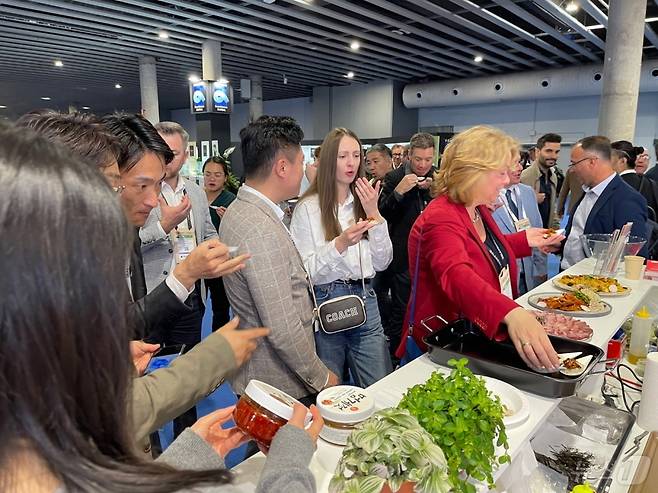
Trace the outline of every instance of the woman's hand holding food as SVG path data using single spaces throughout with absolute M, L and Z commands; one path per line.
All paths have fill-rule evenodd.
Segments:
M 542 252 L 547 253 L 558 251 L 562 242 L 565 238 L 562 232 L 554 230 L 541 228 L 533 228 L 526 229 L 526 236 L 529 246 L 539 248 Z
M 544 368 L 551 369 L 558 368 L 560 364 L 559 358 L 552 345 L 545 331 L 533 315 L 523 308 L 517 307 L 508 313 L 504 319 L 507 326 L 509 335 L 518 353 L 528 366 L 535 368 Z
M 355 185 L 355 190 L 369 221 L 381 222 L 384 220 L 378 209 L 378 201 L 381 182 L 378 180 L 374 188 L 367 179 L 361 177 L 356 180 Z
M 344 253 L 348 247 L 359 243 L 366 231 L 367 231 L 377 223 L 373 221 L 361 220 L 343 231 L 339 236 L 335 238 L 335 246 L 339 253 Z
M 217 410 L 201 418 L 191 426 L 192 431 L 198 435 L 204 440 L 223 458 L 233 449 L 249 441 L 249 439 L 242 431 L 235 427 L 225 429 L 220 426 L 233 418 L 232 414 L 236 406 L 232 406 L 227 408 Z
M 309 427 L 305 429 L 305 420 L 307 412 L 307 408 L 301 404 L 295 404 L 293 410 L 293 416 L 288 422 L 288 424 L 306 431 L 315 446 L 317 444 L 317 440 L 323 427 L 324 422 L 319 410 L 315 405 L 311 405 L 309 409 L 312 415 L 312 420 Z

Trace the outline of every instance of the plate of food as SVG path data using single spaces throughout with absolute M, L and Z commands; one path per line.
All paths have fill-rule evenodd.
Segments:
M 630 294 L 631 288 L 620 284 L 616 279 L 608 277 L 589 275 L 564 275 L 560 277 L 553 279 L 553 284 L 557 287 L 569 291 L 575 291 L 583 288 L 587 288 L 592 290 L 601 296 L 626 296 Z
M 570 316 L 557 313 L 540 311 L 536 310 L 530 310 L 545 330 L 547 334 L 555 336 L 562 337 L 574 340 L 586 342 L 591 340 L 593 333 L 592 328 L 585 322 L 574 318 Z
M 607 303 L 602 301 L 597 293 L 587 288 L 571 292 L 540 293 L 529 297 L 528 302 L 531 306 L 540 310 L 567 315 L 582 317 L 595 317 L 607 315 L 612 311 L 612 307 Z
M 503 421 L 507 429 L 513 428 L 523 423 L 528 419 L 530 411 L 528 400 L 523 393 L 511 385 L 498 379 L 486 376 L 481 376 L 485 381 L 486 387 L 491 393 L 499 398 L 503 407 L 505 415 Z

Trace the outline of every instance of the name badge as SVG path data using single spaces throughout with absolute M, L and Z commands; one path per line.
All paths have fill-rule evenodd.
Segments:
M 174 257 L 176 264 L 181 263 L 191 252 L 196 246 L 196 238 L 192 229 L 184 228 L 180 227 L 173 229 L 170 235 L 174 251 Z
M 531 225 L 529 220 L 528 218 L 524 218 L 513 222 L 517 232 L 526 231 L 524 230 L 530 229 Z
M 505 266 L 501 271 L 499 275 L 499 280 L 501 291 L 501 293 L 508 297 L 508 298 L 513 299 L 513 295 L 512 291 L 510 275 L 510 270 L 508 266 Z

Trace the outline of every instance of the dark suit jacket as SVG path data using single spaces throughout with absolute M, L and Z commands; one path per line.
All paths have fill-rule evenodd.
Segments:
M 161 343 L 163 333 L 175 324 L 181 316 L 192 311 L 190 307 L 180 301 L 163 280 L 154 290 L 147 294 L 141 250 L 141 241 L 136 231 L 130 262 L 130 281 L 133 301 L 129 308 L 129 319 L 134 325 L 135 339 L 145 339 L 151 342 Z
M 421 328 L 420 321 L 437 313 L 449 322 L 463 316 L 478 325 L 487 336 L 497 340 L 506 339 L 507 333 L 499 327 L 506 315 L 520 305 L 502 294 L 498 276 L 490 254 L 481 240 L 465 207 L 449 200 L 447 196 L 439 196 L 431 202 L 415 223 L 409 237 L 410 271 L 413 277 L 418 247 L 420 252 L 414 319 L 414 338 L 421 348 L 426 349 L 422 339 L 428 333 Z M 518 274 L 516 258 L 529 256 L 531 252 L 525 232 L 506 235 L 502 233 L 486 207 L 478 207 L 483 221 L 503 245 L 510 260 L 511 287 L 514 297 L 518 296 L 517 283 Z M 404 354 L 406 342 L 404 336 L 396 354 Z M 404 327 L 408 327 L 411 304 L 410 299 Z
M 658 181 L 658 165 L 655 165 L 646 172 L 644 176 L 645 176 L 654 180 Z
M 584 230 L 584 234 L 611 234 L 616 229 L 620 229 L 628 222 L 633 222 L 631 234 L 647 239 L 647 203 L 643 196 L 620 178 L 617 174 L 598 198 L 587 219 Z M 583 200 L 584 194 L 569 221 L 566 230 L 566 236 L 569 236 L 572 226 L 573 218 L 577 212 L 577 208 Z M 646 257 L 648 253 L 646 244 L 638 254 Z
M 400 198 L 394 190 L 406 174 L 412 173 L 408 164 L 388 172 L 384 179 L 382 190 L 379 199 L 379 211 L 388 222 L 390 236 L 393 247 L 393 259 L 387 270 L 393 272 L 405 272 L 408 268 L 408 260 L 407 245 L 409 234 L 414 223 L 431 198 L 429 190 L 422 190 L 415 186 Z M 431 177 L 434 170 L 430 170 L 426 176 Z
M 654 212 L 658 213 L 658 184 L 653 180 L 645 176 L 639 175 L 633 172 L 634 173 L 627 173 L 620 176 L 624 181 L 641 194 L 647 200 L 647 205 L 653 208 Z

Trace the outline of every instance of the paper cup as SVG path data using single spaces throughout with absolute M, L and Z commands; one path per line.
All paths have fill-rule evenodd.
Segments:
M 641 276 L 642 269 L 644 262 L 644 257 L 638 256 L 624 256 L 625 270 L 625 277 L 630 280 L 639 280 Z

